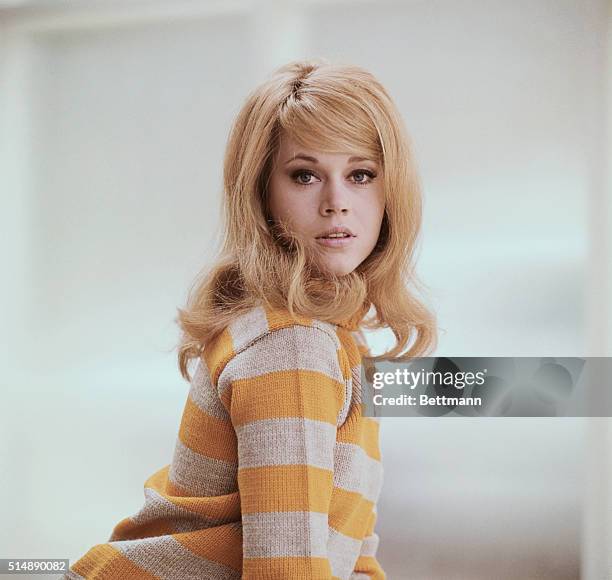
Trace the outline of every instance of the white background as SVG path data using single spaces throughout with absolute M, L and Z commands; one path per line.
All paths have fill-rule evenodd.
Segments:
M 610 192 L 607 161 L 610 151 L 607 110 L 610 94 L 606 63 L 610 31 L 606 0 L 440 0 L 392 2 L 2 2 L 0 8 L 0 181 L 2 421 L 0 431 L 0 557 L 79 557 L 92 545 L 106 541 L 115 523 L 141 508 L 145 478 L 170 461 L 188 386 L 179 375 L 174 351 L 179 331 L 173 320 L 197 272 L 212 259 L 219 222 L 222 160 L 227 131 L 248 92 L 278 65 L 295 58 L 317 56 L 361 65 L 377 75 L 399 106 L 412 139 L 425 194 L 425 217 L 418 268 L 441 327 L 439 354 L 459 356 L 611 356 Z M 385 477 L 379 508 L 380 560 L 390 579 L 601 578 L 609 563 L 610 530 L 608 421 L 572 419 L 387 419 L 381 427 Z M 369 336 L 374 353 L 391 344 L 390 332 Z

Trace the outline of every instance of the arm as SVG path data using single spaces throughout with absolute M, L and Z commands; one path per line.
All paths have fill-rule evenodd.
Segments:
M 377 552 L 380 539 L 378 535 L 375 531 L 375 524 L 377 517 L 376 507 L 371 513 L 366 533 L 353 572 L 352 579 L 357 580 L 360 578 L 372 580 L 386 580 L 386 574 L 382 568 L 377 558 Z
M 344 387 L 336 345 L 332 337 L 319 328 L 295 325 L 266 334 L 231 359 L 219 377 L 218 388 L 222 403 L 227 406 L 236 433 L 238 448 L 238 485 L 240 493 L 243 530 L 243 578 L 254 579 L 290 578 L 295 579 L 332 579 L 327 550 L 328 532 L 328 515 L 333 485 L 334 452 L 338 417 L 344 402 Z

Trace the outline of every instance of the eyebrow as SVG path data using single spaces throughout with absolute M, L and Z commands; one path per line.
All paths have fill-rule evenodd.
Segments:
M 287 164 L 293 161 L 298 159 L 302 159 L 313 163 L 318 165 L 318 160 L 314 157 L 303 154 L 298 154 L 291 158 L 284 163 Z M 354 156 L 349 158 L 348 163 L 358 162 L 363 161 L 374 161 L 363 157 Z

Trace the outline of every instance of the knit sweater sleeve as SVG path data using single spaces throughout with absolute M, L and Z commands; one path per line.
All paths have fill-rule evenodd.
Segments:
M 317 327 L 294 325 L 268 332 L 233 356 L 219 375 L 217 386 L 220 398 L 230 415 L 236 434 L 238 454 L 238 484 L 241 504 L 243 541 L 243 579 L 331 579 L 332 575 L 328 552 L 328 516 L 333 487 L 334 449 L 339 422 L 345 402 L 345 393 L 338 346 L 330 334 Z

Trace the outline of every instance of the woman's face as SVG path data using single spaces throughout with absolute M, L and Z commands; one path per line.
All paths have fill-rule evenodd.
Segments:
M 338 275 L 348 274 L 367 258 L 375 246 L 379 236 L 385 205 L 381 167 L 373 160 L 360 159 L 349 154 L 326 154 L 300 146 L 288 136 L 283 135 L 275 166 L 273 167 L 269 183 L 269 208 L 273 219 L 285 221 L 292 232 L 301 235 L 307 243 L 317 244 L 326 267 Z M 322 239 L 328 230 L 337 226 L 347 228 L 352 233 L 351 237 L 332 239 Z

